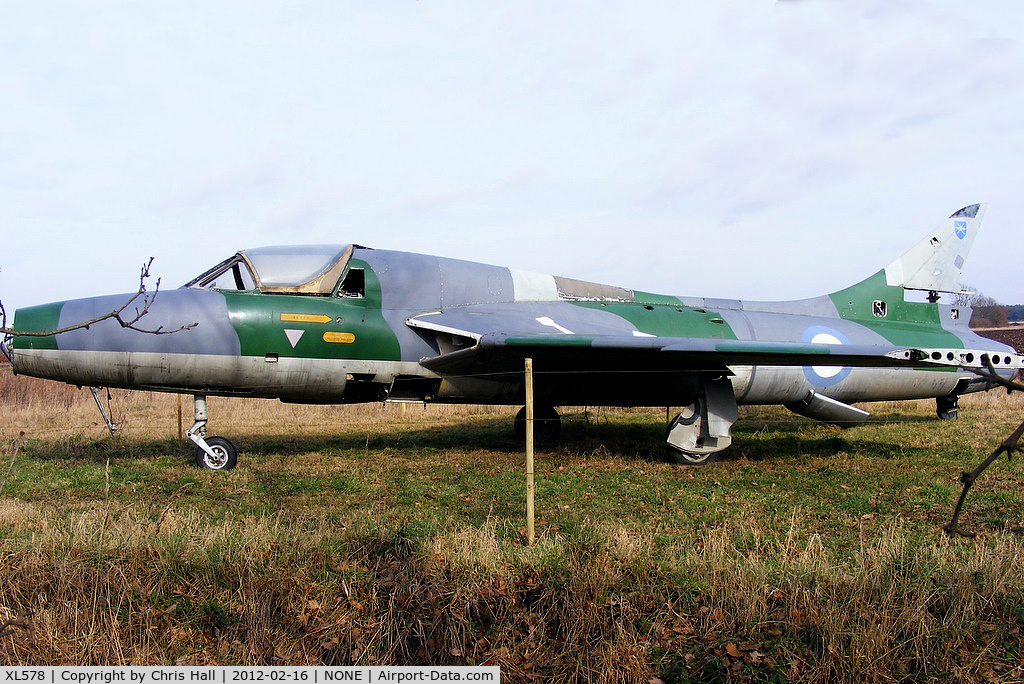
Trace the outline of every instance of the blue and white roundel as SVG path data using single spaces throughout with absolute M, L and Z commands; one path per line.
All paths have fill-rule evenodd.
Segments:
M 839 383 L 849 375 L 852 369 L 848 367 L 830 366 L 804 366 L 803 371 L 805 376 L 809 383 L 816 387 L 828 387 Z M 801 341 L 820 344 L 849 344 L 849 340 L 836 330 L 823 326 L 813 326 L 804 331 Z

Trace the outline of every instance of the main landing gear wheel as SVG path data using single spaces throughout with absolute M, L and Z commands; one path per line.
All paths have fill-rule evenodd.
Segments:
M 731 428 L 739 416 L 731 381 L 726 377 L 701 380 L 698 391 L 691 404 L 684 406 L 682 410 L 670 423 L 666 432 L 666 456 L 670 461 L 680 465 L 702 465 L 713 461 L 716 454 L 729 446 L 732 441 Z
M 195 447 L 195 466 L 214 470 L 229 470 L 234 468 L 237 462 L 237 451 L 231 442 L 225 438 L 213 436 L 205 439 L 213 454 L 209 454 L 201 447 Z
M 679 449 L 669 444 L 665 444 L 665 461 L 668 463 L 673 463 L 678 465 L 695 466 L 705 465 L 714 461 L 717 459 L 717 454 L 713 453 L 696 454 L 687 452 Z
M 717 456 L 717 452 L 694 452 L 685 450 L 673 445 L 669 440 L 674 429 L 680 426 L 691 428 L 696 425 L 699 430 L 700 413 L 698 403 L 687 407 L 674 417 L 665 433 L 665 461 L 679 465 L 703 465 L 715 461 Z M 698 438 L 694 446 L 698 448 L 703 446 L 702 438 Z
M 558 439 L 560 432 L 560 416 L 553 407 L 545 406 L 537 406 L 534 412 L 534 432 L 535 440 L 541 442 L 552 442 Z M 526 437 L 526 408 L 522 407 L 517 413 L 514 420 L 514 433 L 517 440 L 523 441 Z

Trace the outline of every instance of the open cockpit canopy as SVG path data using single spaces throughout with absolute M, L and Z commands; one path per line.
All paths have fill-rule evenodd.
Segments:
M 218 290 L 249 291 L 254 290 L 272 293 L 312 294 L 327 295 L 332 294 L 351 257 L 354 245 L 302 245 L 298 246 L 274 246 L 243 250 L 205 272 L 188 283 L 185 287 Z

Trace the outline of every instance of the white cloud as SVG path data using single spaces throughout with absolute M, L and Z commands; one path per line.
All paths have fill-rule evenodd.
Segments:
M 1019 169 L 1023 54 L 1013 19 L 1024 13 L 1007 0 L 969 7 L 946 1 L 726 3 L 474 3 L 422 0 L 402 3 L 294 3 L 210 2 L 151 6 L 134 3 L 22 4 L 9 9 L 0 33 L 0 183 L 0 219 L 5 227 L 0 290 L 8 307 L 133 288 L 138 263 L 153 254 L 167 282 L 178 284 L 239 247 L 288 242 L 349 242 L 425 251 L 679 294 L 743 297 L 798 297 L 843 287 L 884 265 L 958 207 L 980 200 L 992 203 L 968 270 L 969 279 L 995 298 L 1024 303 L 1024 283 L 1008 268 L 977 265 L 1000 262 L 1024 212 Z

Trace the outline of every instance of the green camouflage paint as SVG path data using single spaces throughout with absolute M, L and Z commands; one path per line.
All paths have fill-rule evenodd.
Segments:
M 829 295 L 841 318 L 856 322 L 877 333 L 893 344 L 901 346 L 950 348 L 963 348 L 963 342 L 954 334 L 942 328 L 938 305 L 924 302 L 909 302 L 905 300 L 905 290 L 901 287 L 887 285 L 885 271 L 883 270 L 855 285 Z M 875 302 L 884 302 L 886 315 L 877 315 Z
M 734 332 L 719 313 L 699 308 L 685 307 L 678 303 L 662 304 L 652 304 L 613 302 L 573 302 L 578 306 L 598 310 L 603 310 L 618 316 L 635 326 L 638 331 L 650 335 L 672 337 L 691 337 L 713 339 L 737 339 Z
M 242 356 L 262 356 L 273 354 L 283 357 L 308 358 L 337 358 L 367 360 L 400 360 L 401 356 L 397 337 L 384 320 L 381 310 L 381 291 L 379 281 L 366 263 L 354 259 L 350 266 L 364 269 L 365 293 L 361 298 L 246 292 L 222 292 L 226 299 L 231 322 L 239 337 Z
M 679 298 L 674 296 L 651 293 L 633 290 L 634 302 L 638 304 L 662 305 L 675 306 L 682 306 L 682 302 Z
M 63 307 L 63 302 L 57 302 L 48 304 L 17 309 L 15 314 L 14 329 L 22 333 L 29 332 L 43 332 L 55 330 L 59 327 L 60 314 Z M 18 335 L 14 336 L 14 348 L 29 350 L 58 350 L 56 336 L 36 337 Z

